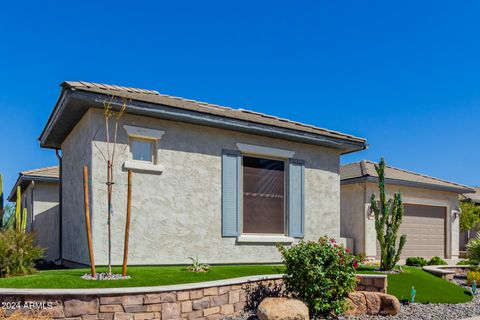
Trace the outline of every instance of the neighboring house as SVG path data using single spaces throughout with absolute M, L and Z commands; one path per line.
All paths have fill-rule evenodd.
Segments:
M 364 139 L 341 133 L 241 109 L 235 109 L 164 95 L 154 91 L 82 82 L 64 82 L 59 99 L 40 137 L 41 147 L 62 150 L 62 258 L 66 265 L 88 264 L 83 205 L 83 166 L 88 165 L 90 172 L 90 196 L 93 243 L 96 264 L 107 264 L 107 221 L 106 164 L 100 152 L 106 152 L 103 103 L 116 96 L 114 107 L 122 106 L 122 98 L 128 99 L 126 113 L 121 120 L 118 132 L 117 156 L 115 161 L 112 228 L 113 232 L 113 264 L 120 264 L 122 260 L 126 204 L 127 169 L 133 169 L 132 222 L 130 232 L 130 264 L 182 264 L 188 262 L 187 257 L 194 256 L 207 263 L 272 263 L 281 261 L 275 243 L 289 244 L 299 239 L 316 240 L 323 235 L 340 238 L 340 155 L 365 149 L 366 143 Z
M 458 258 L 459 252 L 459 194 L 473 192 L 471 188 L 463 185 L 388 166 L 385 170 L 385 180 L 387 197 L 392 198 L 394 193 L 400 191 L 404 205 L 404 218 L 397 235 L 407 234 L 407 241 L 402 253 L 402 258 L 413 256 L 419 256 L 427 258 L 435 256 L 452 259 Z M 379 259 L 380 252 L 376 236 L 374 216 L 370 209 L 370 198 L 373 193 L 379 200 L 378 176 L 374 167 L 374 162 L 365 161 L 349 164 L 341 166 L 341 236 L 354 239 L 354 250 L 357 254 L 365 253 L 368 259 Z
M 466 244 L 472 239 L 476 237 L 478 232 L 478 228 L 473 228 L 467 231 L 461 231 L 460 234 L 460 250 L 465 252 L 466 248 Z M 463 194 L 460 196 L 460 200 L 474 203 L 476 206 L 480 206 L 480 187 L 474 187 L 475 192 L 473 193 L 467 194 Z
M 37 244 L 44 249 L 44 261 L 54 261 L 59 259 L 59 220 L 59 166 L 49 167 L 31 170 L 21 172 L 8 198 L 9 201 L 15 202 L 17 197 L 17 187 L 21 187 L 21 209 L 27 208 L 27 218 L 26 229 L 35 233 Z

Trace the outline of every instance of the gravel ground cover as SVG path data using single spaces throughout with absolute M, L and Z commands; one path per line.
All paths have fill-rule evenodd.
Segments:
M 338 318 L 338 320 L 351 320 L 355 319 L 360 320 L 387 320 L 391 319 L 400 320 L 453 320 L 462 319 L 476 316 L 480 316 L 480 296 L 475 296 L 472 301 L 466 303 L 452 304 L 426 304 L 416 303 L 408 305 L 402 305 L 400 313 L 395 316 L 365 316 L 357 318 Z M 228 318 L 228 320 L 257 320 L 257 316 L 250 314 L 241 317 L 233 318 Z M 466 287 L 466 280 L 461 278 L 457 278 L 453 281 L 460 285 Z
M 480 298 L 477 294 L 470 302 L 455 304 L 418 304 L 402 305 L 400 313 L 393 317 L 371 316 L 366 316 L 359 318 L 363 320 L 392 319 L 407 320 L 405 319 L 418 320 L 439 320 L 462 319 L 476 316 L 480 316 Z M 465 278 L 463 277 L 453 279 L 457 284 L 467 288 Z

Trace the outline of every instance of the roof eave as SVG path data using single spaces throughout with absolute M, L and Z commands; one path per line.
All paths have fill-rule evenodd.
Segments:
M 20 174 L 18 178 L 7 199 L 10 203 L 16 201 L 16 191 L 18 186 L 22 187 L 23 185 L 28 184 L 33 181 L 52 182 L 59 182 L 60 179 L 57 177 L 45 177 L 41 176 L 25 175 Z
M 320 145 L 340 150 L 341 155 L 362 150 L 366 148 L 366 141 L 336 138 L 327 136 L 290 129 L 277 127 L 264 124 L 203 113 L 195 111 L 181 109 L 165 105 L 154 104 L 146 102 L 133 100 L 128 102 L 126 112 L 134 114 L 190 123 L 256 134 L 312 144 Z M 60 97 L 39 139 L 42 147 L 57 149 L 61 148 L 61 144 L 68 133 L 54 140 L 52 136 L 52 131 L 60 120 L 75 120 L 67 117 L 78 117 L 78 113 L 84 113 L 90 108 L 103 108 L 103 104 L 106 94 L 95 93 L 79 90 L 64 86 Z M 74 100 L 81 103 L 83 110 L 74 115 L 65 112 L 66 106 Z M 123 101 L 118 99 L 112 103 L 112 107 L 121 108 Z
M 474 189 L 466 187 L 462 187 L 444 186 L 420 182 L 411 181 L 385 178 L 385 185 L 399 185 L 404 186 L 421 188 L 434 190 L 445 191 L 453 192 L 461 194 L 466 193 L 470 193 L 474 192 Z M 342 179 L 340 183 L 343 185 L 366 182 L 378 182 L 378 177 L 370 176 L 361 176 L 363 177 L 358 177 L 347 179 Z

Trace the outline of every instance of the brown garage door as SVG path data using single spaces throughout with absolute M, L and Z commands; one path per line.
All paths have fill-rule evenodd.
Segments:
M 432 206 L 409 204 L 404 204 L 405 211 L 402 224 L 397 235 L 406 234 L 408 239 L 402 252 L 402 258 L 417 256 L 428 258 L 435 256 L 445 257 L 446 253 L 445 247 L 446 239 L 446 225 L 445 221 L 446 215 L 446 207 Z M 377 240 L 377 259 L 380 255 L 379 246 Z

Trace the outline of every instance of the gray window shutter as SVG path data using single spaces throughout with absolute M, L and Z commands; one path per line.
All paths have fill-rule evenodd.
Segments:
M 240 235 L 239 219 L 240 215 L 240 189 L 241 155 L 239 151 L 223 150 L 222 161 L 222 236 L 227 237 L 235 237 Z
M 303 160 L 290 159 L 289 164 L 289 194 L 288 202 L 289 226 L 289 237 L 304 237 L 304 169 L 305 165 Z

